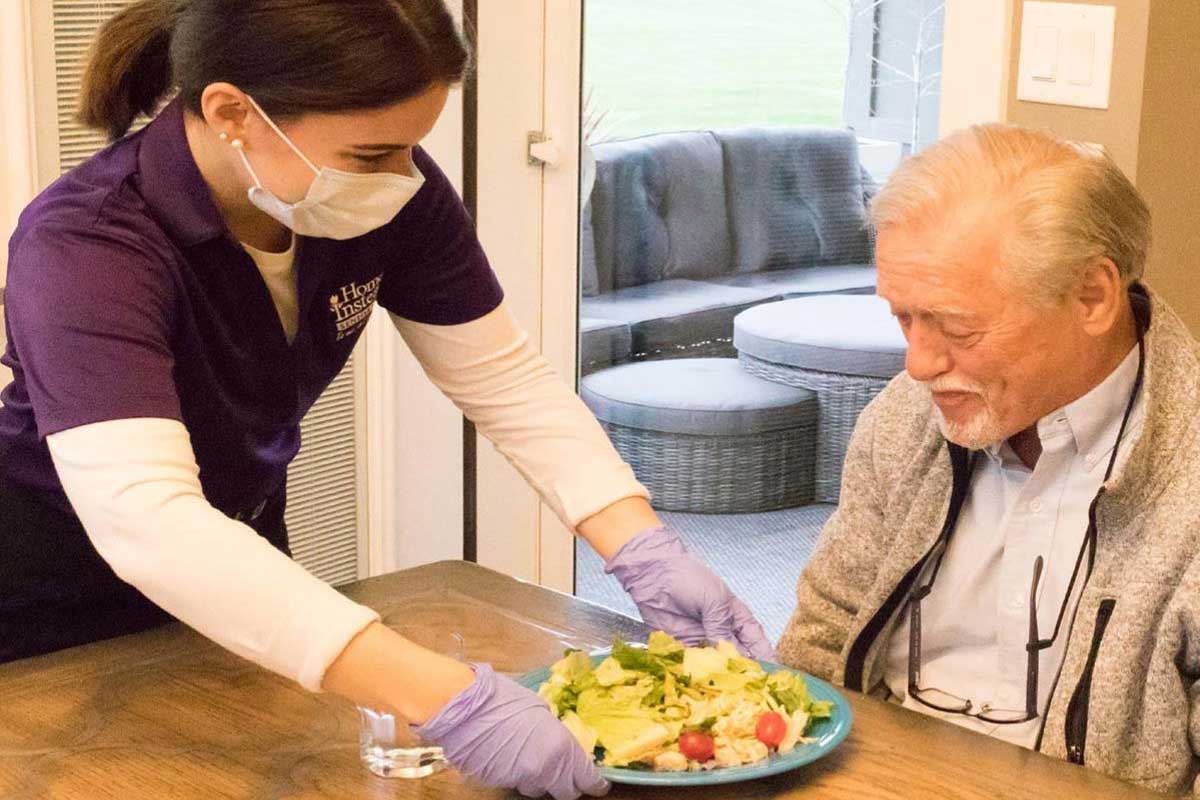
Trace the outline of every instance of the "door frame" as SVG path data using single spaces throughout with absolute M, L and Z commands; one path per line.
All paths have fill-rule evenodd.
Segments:
M 543 168 L 542 248 L 543 252 L 542 351 L 554 368 L 578 392 L 580 275 L 579 260 L 581 118 L 583 37 L 583 0 L 546 0 L 543 130 L 556 142 L 564 160 L 555 168 Z M 565 592 L 574 593 L 576 537 L 545 504 L 540 505 L 539 584 Z
M 558 375 L 574 388 L 577 382 L 579 279 L 578 275 L 579 119 L 582 34 L 582 0 L 507 0 L 478 3 L 477 227 L 483 246 L 504 286 L 509 305 Z M 476 450 L 477 551 L 480 564 L 569 593 L 574 583 L 574 536 L 490 444 L 480 440 Z M 527 135 L 534 130 L 544 132 L 556 143 L 560 159 L 554 167 L 528 164 Z

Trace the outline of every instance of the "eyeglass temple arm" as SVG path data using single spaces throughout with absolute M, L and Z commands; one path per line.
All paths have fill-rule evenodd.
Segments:
M 1038 638 L 1038 627 L 1036 603 L 1037 592 L 1044 565 L 1043 557 L 1038 555 L 1034 563 L 1029 602 L 1029 642 L 1027 646 L 1026 711 L 1031 718 L 1036 715 L 1038 703 L 1038 674 L 1041 649 L 1051 643 L 1054 637 L 1044 642 Z
M 1038 650 L 1047 648 L 1058 637 L 1074 588 L 1085 553 L 1094 553 L 1097 536 L 1097 529 L 1095 521 L 1095 509 L 1104 491 L 1102 486 L 1089 508 L 1089 526 L 1078 553 L 1071 577 L 1067 587 L 1064 602 L 1059 610 L 1051 636 L 1047 639 L 1036 640 Z M 1040 568 L 1035 566 L 1034 588 L 1031 592 L 1031 614 L 1032 612 L 1032 600 L 1035 594 Z M 1037 562 L 1041 561 L 1040 555 Z

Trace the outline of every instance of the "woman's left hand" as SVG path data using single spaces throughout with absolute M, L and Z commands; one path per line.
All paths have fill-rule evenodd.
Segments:
M 761 626 L 747 607 L 729 589 L 721 578 L 688 551 L 677 533 L 665 526 L 641 532 L 624 544 L 607 563 L 604 571 L 615 576 L 635 602 L 645 623 L 670 634 L 686 645 L 694 646 L 706 641 L 714 644 L 721 640 L 730 641 L 744 654 L 757 659 L 774 660 L 774 650 Z

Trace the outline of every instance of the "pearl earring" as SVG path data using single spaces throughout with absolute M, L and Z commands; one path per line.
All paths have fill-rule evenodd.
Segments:
M 225 141 L 229 138 L 227 133 L 223 131 L 219 133 L 219 138 L 221 141 Z

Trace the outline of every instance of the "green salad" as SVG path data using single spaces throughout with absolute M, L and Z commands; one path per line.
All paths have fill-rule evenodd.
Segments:
M 768 675 L 757 661 L 741 656 L 728 641 L 712 647 L 686 647 L 664 632 L 654 632 L 644 648 L 614 640 L 612 654 L 593 667 L 591 656 L 573 649 L 551 667 L 550 677 L 538 691 L 583 748 L 605 766 L 672 771 L 699 770 L 747 764 L 765 759 L 773 752 L 785 753 L 807 740 L 804 735 L 812 720 L 831 716 L 831 703 L 811 700 L 802 677 L 784 670 Z

